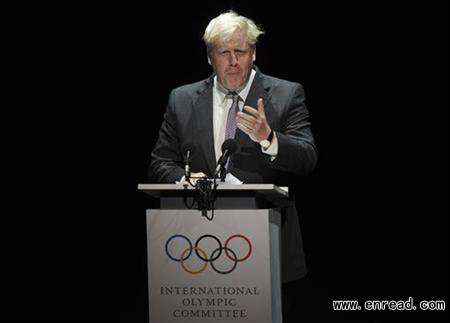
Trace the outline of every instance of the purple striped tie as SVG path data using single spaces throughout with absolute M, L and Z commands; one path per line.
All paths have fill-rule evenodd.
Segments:
M 225 135 L 225 140 L 236 137 L 235 136 L 236 128 L 236 115 L 239 110 L 239 95 L 235 92 L 229 92 L 228 95 L 233 97 L 232 98 L 232 104 L 228 112 L 227 122 L 226 126 Z
M 236 125 L 236 115 L 239 110 L 239 95 L 235 92 L 229 92 L 228 95 L 233 97 L 232 98 L 232 104 L 228 112 L 227 121 L 225 132 L 225 136 L 224 140 L 226 140 L 232 138 L 234 139 L 236 131 L 237 126 Z M 227 174 L 232 168 L 233 164 L 230 157 L 230 160 L 229 158 L 225 167 Z

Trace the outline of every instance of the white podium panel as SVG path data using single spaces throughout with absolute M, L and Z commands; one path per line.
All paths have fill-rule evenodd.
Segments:
M 159 210 L 147 210 L 148 275 L 149 287 L 149 307 L 151 323 L 173 323 L 177 322 L 196 323 L 236 322 L 263 323 L 281 322 L 280 245 L 279 214 L 274 210 L 263 209 L 243 210 L 214 210 L 214 220 L 209 221 L 197 210 Z

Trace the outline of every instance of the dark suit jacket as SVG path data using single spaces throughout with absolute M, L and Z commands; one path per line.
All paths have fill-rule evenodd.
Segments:
M 256 74 L 247 98 L 245 104 L 256 108 L 258 98 L 263 98 L 267 120 L 270 126 L 276 133 L 278 140 L 278 155 L 272 163 L 270 157 L 262 152 L 259 144 L 252 141 L 245 133 L 237 129 L 235 138 L 241 148 L 232 156 L 233 164 L 232 174 L 245 183 L 272 183 L 283 186 L 287 186 L 299 180 L 297 175 L 305 175 L 314 169 L 317 158 L 317 154 L 310 128 L 309 115 L 304 103 L 304 94 L 302 85 L 264 75 L 256 68 Z M 182 146 L 188 141 L 197 144 L 197 151 L 192 157 L 191 172 L 203 172 L 210 176 L 214 173 L 216 161 L 219 156 L 215 156 L 213 137 L 213 114 L 212 110 L 213 98 L 213 75 L 208 79 L 174 89 L 171 93 L 168 105 L 160 131 L 158 140 L 154 148 L 149 169 L 149 177 L 152 182 L 171 183 L 181 179 L 184 174 Z M 282 274 L 283 282 L 294 280 L 307 274 L 298 217 L 293 199 L 287 208 L 283 210 L 282 227 Z

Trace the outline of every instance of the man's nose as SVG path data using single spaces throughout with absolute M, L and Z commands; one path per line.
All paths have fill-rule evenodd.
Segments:
M 230 57 L 230 65 L 235 66 L 237 65 L 238 61 L 237 55 L 233 52 L 231 52 Z

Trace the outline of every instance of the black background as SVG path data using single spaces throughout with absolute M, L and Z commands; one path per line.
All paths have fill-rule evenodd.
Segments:
M 263 73 L 299 82 L 304 85 L 320 157 L 316 172 L 306 179 L 299 195 L 301 202 L 301 222 L 309 270 L 307 278 L 298 285 L 295 317 L 305 322 L 353 320 L 368 322 L 421 319 L 429 321 L 448 318 L 447 312 L 416 311 L 412 313 L 388 311 L 336 312 L 332 310 L 332 299 L 374 299 L 401 300 L 448 300 L 448 7 L 443 3 L 412 4 L 408 2 L 335 2 L 331 3 L 278 1 L 268 4 L 257 2 L 210 1 L 203 3 L 170 3 L 160 6 L 90 5 L 18 7 L 4 12 L 12 20 L 7 29 L 8 77 L 2 132 L 3 149 L 2 258 L 2 296 L 0 318 L 38 320 L 98 320 L 132 322 L 148 322 L 145 240 L 145 209 L 156 205 L 150 198 L 137 191 L 137 184 L 146 182 L 145 173 L 170 91 L 173 87 L 203 79 L 211 73 L 201 38 L 208 21 L 220 13 L 231 8 L 253 19 L 267 31 L 257 46 L 257 64 Z

